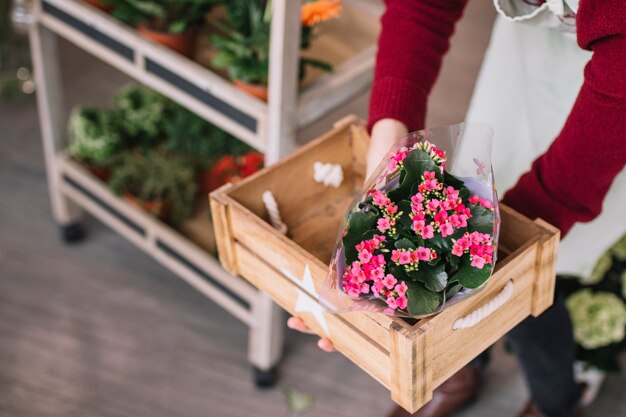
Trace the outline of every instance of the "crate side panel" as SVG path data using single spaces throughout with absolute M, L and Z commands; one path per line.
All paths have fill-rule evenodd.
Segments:
M 288 278 L 268 264 L 268 259 L 262 259 L 238 242 L 235 247 L 241 275 L 262 291 L 266 293 L 282 307 L 291 314 L 299 317 L 314 331 L 321 336 L 329 337 L 339 351 L 386 387 L 390 386 L 390 362 L 389 353 L 369 337 L 369 328 L 363 329 L 358 329 L 352 325 L 341 315 L 333 314 L 323 311 L 315 299 L 293 283 L 292 278 Z
M 438 386 L 503 336 L 530 314 L 534 277 L 534 264 L 537 252 L 537 245 L 529 248 L 513 262 L 509 263 L 498 272 L 485 290 L 473 297 L 445 311 L 431 320 L 430 324 L 433 329 L 432 341 L 433 345 L 433 376 L 434 386 Z M 453 325 L 456 320 L 471 313 L 493 299 L 504 287 L 509 280 L 512 280 L 515 286 L 513 295 L 504 305 L 473 327 L 453 331 Z

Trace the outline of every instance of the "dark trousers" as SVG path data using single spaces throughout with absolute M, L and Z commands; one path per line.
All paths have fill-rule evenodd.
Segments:
M 580 395 L 579 389 L 574 380 L 573 367 L 575 356 L 575 346 L 571 321 L 562 297 L 556 297 L 554 305 L 537 318 L 529 317 L 512 330 L 507 336 L 508 340 L 522 367 L 530 390 L 532 399 L 546 417 L 573 417 Z M 471 365 L 485 368 L 489 360 L 489 351 L 486 351 L 473 361 Z

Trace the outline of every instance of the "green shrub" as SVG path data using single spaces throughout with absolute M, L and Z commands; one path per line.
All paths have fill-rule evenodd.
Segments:
M 71 114 L 68 127 L 70 140 L 69 145 L 69 152 L 73 157 L 97 166 L 107 166 L 120 150 L 122 146 L 122 139 L 119 133 L 119 116 L 115 111 L 98 109 L 85 107 L 76 107 Z

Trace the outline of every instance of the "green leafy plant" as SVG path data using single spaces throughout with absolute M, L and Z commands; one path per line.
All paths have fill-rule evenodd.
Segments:
M 211 10 L 215 5 L 222 2 L 219 0 L 141 0 L 108 0 L 106 1 L 114 6 L 113 16 L 126 23 L 133 26 L 145 23 L 149 24 L 151 28 L 160 31 L 175 34 L 183 33 L 194 26 L 199 24 Z
M 165 115 L 170 101 L 166 98 L 153 90 L 145 87 L 132 85 L 121 90 L 117 95 L 115 101 L 116 108 L 119 112 L 121 120 L 121 128 L 125 135 L 129 137 L 131 141 L 147 148 L 155 145 L 162 139 L 163 125 Z
M 128 193 L 136 198 L 141 202 L 159 200 L 163 202 L 163 207 L 169 207 L 169 222 L 174 225 L 178 225 L 193 214 L 193 207 L 197 189 L 194 170 L 189 166 L 184 158 L 161 150 L 155 150 L 147 152 L 134 151 L 122 154 L 116 164 L 108 186 L 117 194 L 122 195 Z
M 227 19 L 225 23 L 215 22 L 216 27 L 221 30 L 223 34 L 212 34 L 210 39 L 214 48 L 218 51 L 212 62 L 215 67 L 227 69 L 231 79 L 243 81 L 251 84 L 268 85 L 270 31 L 271 27 L 271 1 L 266 3 L 258 0 L 234 0 L 228 2 L 225 6 L 227 13 Z M 313 66 L 326 71 L 331 71 L 333 67 L 322 61 L 306 57 L 300 57 L 300 79 L 304 76 L 306 66 Z M 312 28 L 308 26 L 302 26 L 302 34 L 301 49 L 309 49 L 313 35 Z
M 68 126 L 70 139 L 69 148 L 70 154 L 76 158 L 96 166 L 105 166 L 110 165 L 113 159 L 118 153 L 122 146 L 122 139 L 119 133 L 119 116 L 116 111 L 98 109 L 85 107 L 78 107 L 73 110 L 69 120 Z
M 220 129 L 212 125 L 190 111 L 172 102 L 164 126 L 164 132 L 167 139 L 165 145 L 167 149 L 183 156 L 188 159 L 195 168 L 200 169 L 208 168 L 223 156 L 227 154 L 237 156 L 250 152 L 252 148 Z

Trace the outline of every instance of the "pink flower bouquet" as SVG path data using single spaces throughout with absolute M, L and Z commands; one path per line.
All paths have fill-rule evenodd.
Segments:
M 476 292 L 489 279 L 495 263 L 499 220 L 497 199 L 490 162 L 492 132 L 489 127 L 477 124 L 462 124 L 449 127 L 416 132 L 399 141 L 381 164 L 366 186 L 364 193 L 353 202 L 342 225 L 332 260 L 327 294 L 323 294 L 325 305 L 337 311 L 363 310 L 380 311 L 390 315 L 421 317 L 436 313 L 452 303 Z

